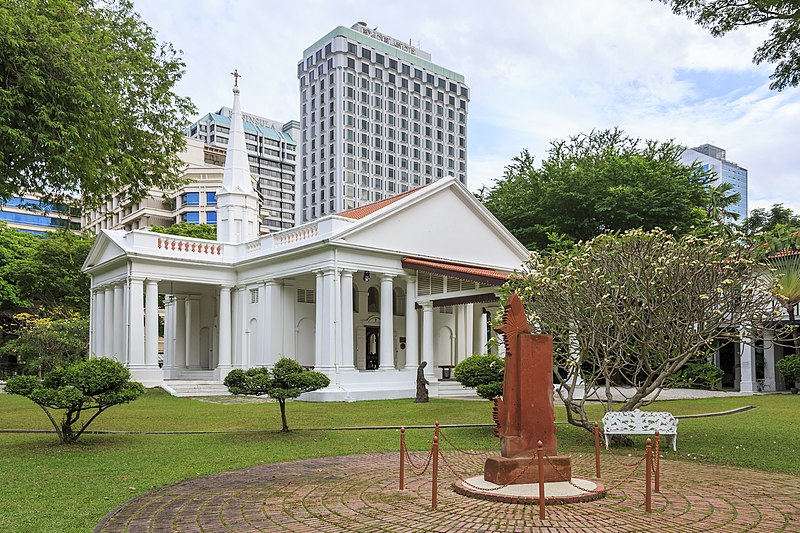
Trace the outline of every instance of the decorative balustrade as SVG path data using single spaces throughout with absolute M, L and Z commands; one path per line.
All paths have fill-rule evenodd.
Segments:
M 317 236 L 319 231 L 316 223 L 312 225 L 309 225 L 279 233 L 274 235 L 274 242 L 276 246 L 282 246 L 308 239 Z
M 224 247 L 220 244 L 212 241 L 206 242 L 199 242 L 191 240 L 186 240 L 178 238 L 166 236 L 162 236 L 157 238 L 157 247 L 159 250 L 181 252 L 187 255 L 195 255 L 200 256 L 204 255 L 221 256 Z

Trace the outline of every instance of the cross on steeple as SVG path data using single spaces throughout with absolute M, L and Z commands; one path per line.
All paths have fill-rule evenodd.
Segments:
M 238 87 L 238 78 L 242 77 L 242 75 L 238 73 L 238 69 L 235 69 L 231 74 L 233 77 L 234 75 L 235 83 L 234 87 Z

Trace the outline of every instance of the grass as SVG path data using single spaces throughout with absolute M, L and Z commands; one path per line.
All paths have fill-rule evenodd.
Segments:
M 215 404 L 171 397 L 159 391 L 151 391 L 132 404 L 113 408 L 94 423 L 92 429 L 140 431 L 188 430 L 275 430 L 259 432 L 188 435 L 84 435 L 77 446 L 60 446 L 54 434 L 0 434 L 0 531 L 88 531 L 110 510 L 133 496 L 165 484 L 252 465 L 316 457 L 398 450 L 398 430 L 330 431 L 295 430 L 287 434 L 281 433 L 277 403 L 239 404 Z M 648 409 L 666 410 L 678 415 L 722 411 L 751 404 L 759 407 L 753 411 L 724 417 L 682 420 L 679 424 L 678 452 L 663 451 L 666 458 L 746 467 L 796 475 L 800 474 L 800 446 L 797 439 L 800 396 L 776 395 L 658 402 Z M 361 402 L 343 404 L 294 402 L 286 405 L 291 428 L 431 424 L 437 419 L 445 423 L 491 423 L 490 403 L 434 399 L 429 404 L 416 404 L 408 400 Z M 0 428 L 50 429 L 44 414 L 27 399 L 0 393 Z M 448 438 L 464 449 L 492 449 L 498 447 L 489 427 L 444 429 Z M 584 438 L 586 432 L 559 424 L 558 434 L 561 450 L 572 448 Z M 408 430 L 409 448 L 427 450 L 431 430 Z M 640 454 L 645 438 L 636 437 L 637 450 L 617 448 L 614 452 Z M 602 414 L 598 405 L 594 406 L 597 419 Z M 556 410 L 557 418 L 563 419 L 563 410 Z

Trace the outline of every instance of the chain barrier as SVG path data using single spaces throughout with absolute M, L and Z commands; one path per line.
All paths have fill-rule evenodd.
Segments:
M 630 467 L 637 466 L 641 463 L 642 459 L 634 463 L 625 463 L 617 459 L 616 456 L 607 449 L 606 450 L 606 454 L 612 458 L 618 465 L 625 467 Z
M 432 446 L 425 460 L 425 463 L 421 471 L 418 471 L 418 467 L 414 464 L 408 451 L 408 449 L 405 450 L 405 454 L 412 472 L 414 474 L 417 476 L 421 476 L 425 474 L 427 470 L 431 463 L 433 452 Z
M 589 441 L 589 439 L 593 439 L 594 437 L 594 433 L 590 432 L 584 440 L 577 445 L 562 454 L 563 455 L 570 455 L 576 451 L 578 449 Z
M 512 480 L 509 483 L 490 488 L 477 486 L 468 482 L 465 478 L 464 479 L 447 460 L 444 456 L 440 449 L 439 453 L 443 462 L 454 476 L 465 485 L 471 488 L 482 491 L 488 492 L 500 490 L 516 483 L 534 462 L 538 458 L 535 453 L 523 470 Z

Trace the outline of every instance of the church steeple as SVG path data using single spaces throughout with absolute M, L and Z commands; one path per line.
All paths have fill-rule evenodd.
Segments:
M 233 89 L 234 97 L 230 129 L 225 162 L 222 187 L 217 194 L 218 215 L 217 228 L 218 240 L 223 242 L 240 243 L 256 239 L 259 234 L 259 214 L 258 197 L 253 189 L 244 131 L 244 126 L 239 98 L 238 79 L 242 76 L 235 69 L 233 74 L 235 82 Z

